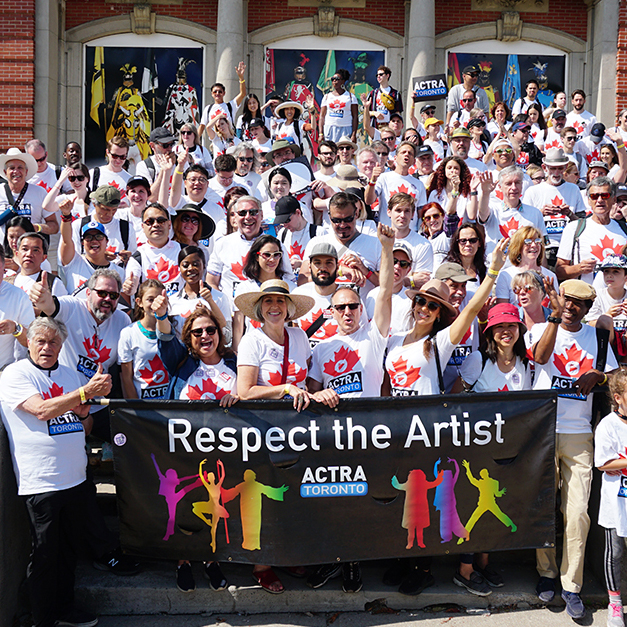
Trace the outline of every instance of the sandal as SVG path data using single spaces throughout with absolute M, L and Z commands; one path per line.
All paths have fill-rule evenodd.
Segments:
M 271 568 L 266 570 L 252 573 L 254 579 L 263 589 L 272 594 L 281 594 L 286 590 L 280 580 Z M 277 583 L 280 589 L 274 589 L 270 586 L 276 585 Z

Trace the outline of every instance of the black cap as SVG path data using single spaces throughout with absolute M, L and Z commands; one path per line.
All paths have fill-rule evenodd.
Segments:
M 555 109 L 552 114 L 552 119 L 554 119 L 562 117 L 566 117 L 567 115 L 565 111 L 561 109 Z
M 398 117 L 402 121 L 403 119 L 401 114 L 397 112 L 392 112 L 390 116 L 390 120 L 393 118 Z
M 464 67 L 462 71 L 462 74 L 479 73 L 479 68 L 473 65 L 469 65 L 465 67 Z
M 473 118 L 467 123 L 467 128 L 469 128 L 477 126 L 486 126 L 486 124 L 484 120 L 480 118 Z
M 255 118 L 249 123 L 248 128 L 259 127 L 264 127 L 265 125 L 264 121 L 260 118 Z
M 618 184 L 616 187 L 616 199 L 620 196 L 626 196 L 627 194 L 627 184 Z
M 287 195 L 287 196 L 280 198 L 275 205 L 275 215 L 274 224 L 282 224 L 288 221 L 295 212 L 296 210 L 301 208 L 299 201 L 293 195 Z
M 168 129 L 164 127 L 155 127 L 150 134 L 149 141 L 152 142 L 166 143 L 175 142 L 176 138 L 172 136 L 172 135 Z
M 149 181 L 144 177 L 140 175 L 135 175 L 128 179 L 126 186 L 127 189 L 140 185 L 144 186 L 150 194 L 151 188 Z
M 423 113 L 429 109 L 434 109 L 437 107 L 433 104 L 426 104 L 422 106 L 420 110 L 420 113 Z
M 604 124 L 600 123 L 596 123 L 591 127 L 590 131 L 590 135 L 596 137 L 603 138 L 605 134 L 606 129 Z
M 434 152 L 430 145 L 423 145 L 416 148 L 416 156 L 418 157 L 428 155 L 434 155 Z

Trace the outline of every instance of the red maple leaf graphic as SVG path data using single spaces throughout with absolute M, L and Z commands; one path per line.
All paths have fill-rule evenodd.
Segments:
M 232 273 L 236 275 L 240 280 L 244 281 L 247 279 L 246 278 L 243 274 L 243 265 L 244 261 L 243 258 L 241 262 L 231 264 L 231 269 Z
M 471 325 L 466 332 L 463 337 L 459 344 L 459 345 L 463 346 L 470 337 L 472 333 L 472 325 Z
M 390 192 L 390 198 L 395 194 L 400 193 L 404 193 L 409 195 L 413 197 L 415 199 L 416 195 L 415 191 L 414 191 L 404 184 L 402 184 L 396 189 Z
M 343 101 L 339 100 L 333 100 L 328 103 L 329 108 L 334 109 L 339 109 L 343 108 L 345 104 Z
M 525 152 L 521 151 L 518 158 L 516 163 L 521 165 L 525 165 L 529 164 L 529 154 Z
M 619 453 L 619 458 L 623 459 L 627 459 L 627 447 L 625 447 L 625 451 L 626 455 Z M 627 469 L 623 469 L 620 471 L 622 476 L 627 476 Z
M 393 370 L 389 373 L 391 381 L 393 387 L 398 388 L 409 388 L 416 381 L 420 378 L 420 372 L 421 368 L 408 367 L 405 359 L 401 357 L 396 362 L 392 362 L 392 366 Z
M 299 325 L 302 330 L 305 331 L 312 325 L 313 321 L 318 319 L 323 313 L 322 307 L 321 308 L 307 316 L 307 319 L 303 318 L 299 319 Z
M 592 368 L 593 364 L 592 357 L 584 357 L 584 352 L 577 348 L 576 342 L 562 354 L 554 354 L 554 364 L 563 377 L 577 378 Z
M 512 217 L 509 221 L 504 224 L 499 225 L 500 231 L 503 237 L 512 237 L 520 228 L 520 224 L 516 218 Z
M 109 247 L 108 245 L 106 251 L 110 253 L 115 253 L 116 251 L 116 246 L 114 245 L 110 245 Z
M 161 256 L 153 268 L 148 269 L 146 273 L 147 278 L 152 279 L 156 279 L 165 284 L 170 282 L 176 278 L 179 274 L 179 268 L 177 264 L 171 264 L 167 258 Z
M 62 396 L 64 392 L 63 391 L 63 387 L 59 386 L 57 383 L 53 383 L 48 392 L 42 392 L 41 396 L 45 400 L 56 397 Z
M 343 345 L 337 352 L 335 352 L 332 360 L 324 364 L 324 371 L 331 376 L 338 376 L 346 374 L 352 371 L 353 367 L 357 364 L 360 358 L 358 353 Z
M 111 354 L 111 350 L 105 346 L 103 346 L 103 340 L 94 335 L 92 338 L 84 338 L 83 345 L 89 358 L 96 363 L 103 363 L 108 360 Z
M 608 255 L 620 255 L 622 247 L 621 243 L 616 243 L 607 235 L 601 239 L 600 243 L 591 247 L 591 253 L 602 262 Z
M 499 388 L 498 391 L 500 392 L 505 391 L 509 391 L 508 386 L 506 383 L 505 386 L 503 388 Z
M 288 366 L 287 381 L 294 384 L 304 381 L 307 374 L 307 368 L 302 368 L 296 363 L 291 361 Z M 270 385 L 280 385 L 282 377 L 280 372 L 274 372 L 269 375 L 268 379 Z
M 198 386 L 189 386 L 188 391 L 188 398 L 191 400 L 221 400 L 228 392 L 218 387 L 211 379 L 204 379 L 202 382 L 202 387 Z
M 52 188 L 48 186 L 47 186 L 45 182 L 42 180 L 36 184 L 46 190 L 48 193 Z
M 157 353 L 148 363 L 146 368 L 139 370 L 139 375 L 146 384 L 150 386 L 163 385 L 167 384 L 169 381 L 168 373 L 159 355 Z
M 290 252 L 289 250 L 290 257 L 296 256 L 300 259 L 303 260 L 304 250 L 298 242 L 296 242 L 290 246 Z
M 551 200 L 551 205 L 555 207 L 560 207 L 564 204 L 564 200 L 560 196 L 556 194 L 556 196 L 552 199 Z
M 576 120 L 570 125 L 576 129 L 578 135 L 580 135 L 583 133 L 584 129 L 583 125 L 578 121 Z
M 545 151 L 551 148 L 558 148 L 562 147 L 562 145 L 560 141 L 556 139 L 552 141 L 545 144 Z
M 599 160 L 599 154 L 597 149 L 595 149 L 588 155 L 586 155 L 586 159 L 589 165 L 592 161 L 596 161 Z
M 498 199 L 503 200 L 504 196 L 504 195 L 500 187 L 497 186 L 497 187 L 494 193 L 495 193 L 495 195 Z
M 320 341 L 332 337 L 336 335 L 338 330 L 338 326 L 334 319 L 328 319 L 322 326 L 312 337 Z

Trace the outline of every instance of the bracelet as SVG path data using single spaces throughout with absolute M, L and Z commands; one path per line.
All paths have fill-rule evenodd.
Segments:
M 606 384 L 608 380 L 608 378 L 607 374 L 604 373 L 604 377 L 603 381 L 598 384 L 601 385 L 601 386 Z
M 455 192 L 451 192 L 450 194 L 452 198 L 455 198 L 459 197 L 460 194 L 461 193 L 453 191 Z
M 175 169 L 175 173 L 180 175 L 184 175 L 184 172 L 177 169 Z
M 23 330 L 24 330 L 22 325 L 18 322 L 15 322 L 15 331 L 12 333 L 13 337 L 18 337 L 22 334 Z
M 471 191 L 470 194 L 472 196 L 478 196 L 478 191 Z
M 42 225 L 37 223 L 33 225 L 35 232 L 40 232 L 42 228 Z
M 492 277 L 495 278 L 499 276 L 499 271 L 496 271 L 490 268 L 487 270 L 487 274 Z
M 562 318 L 560 317 L 548 316 L 547 318 L 547 322 L 550 323 L 561 324 L 562 322 Z
M 156 312 L 154 312 L 154 316 L 157 320 L 162 321 L 166 319 L 168 316 L 166 311 L 166 314 L 162 316 L 158 316 Z
M 366 278 L 369 279 L 370 279 L 370 277 L 375 273 L 371 270 L 370 269 L 366 275 Z
M 72 222 L 72 214 L 64 215 L 66 214 L 61 214 L 61 218 L 62 222 Z
M 287 383 L 286 384 L 283 391 L 283 396 L 289 395 L 290 388 L 291 384 Z
M 79 387 L 79 393 L 81 401 L 81 403 L 85 403 L 87 399 L 86 396 L 85 391 L 83 386 Z
M 242 84 L 246 82 L 246 81 L 244 78 L 243 80 L 241 79 L 240 78 L 239 83 Z
M 369 180 L 368 185 L 368 186 L 373 187 L 376 185 L 376 182 L 374 182 L 371 180 Z
M 482 321 L 478 319 L 478 324 L 483 325 L 488 323 L 488 320 L 487 319 L 483 321 Z
M 342 277 L 343 276 L 342 269 L 341 267 L 338 267 L 337 274 L 338 277 Z
M 411 277 L 410 280 L 410 285 L 412 289 L 416 289 L 416 286 L 413 277 Z
M 618 145 L 615 147 L 619 150 L 625 147 L 625 144 L 623 143 Z

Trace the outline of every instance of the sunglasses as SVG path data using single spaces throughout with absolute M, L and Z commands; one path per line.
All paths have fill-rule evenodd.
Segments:
M 162 225 L 170 220 L 167 220 L 169 219 L 162 216 L 159 217 L 155 218 L 148 218 L 143 221 L 144 224 L 149 227 L 153 226 L 156 222 L 158 225 Z
M 392 137 L 380 138 L 385 142 L 394 141 L 394 142 L 396 141 L 396 137 L 394 136 L 390 136 Z
M 408 261 L 395 258 L 393 260 L 393 265 L 398 265 L 403 269 L 409 268 L 411 264 L 412 263 Z
M 243 162 L 253 163 L 254 159 L 253 157 L 238 157 L 238 161 Z
M 202 337 L 205 332 L 210 336 L 216 334 L 218 331 L 218 327 L 211 325 L 213 326 L 209 326 L 192 329 L 190 331 L 193 336 L 198 338 Z
M 165 149 L 171 148 L 173 147 L 175 142 L 173 141 L 166 143 L 161 143 L 161 146 Z
M 415 296 L 414 301 L 415 305 L 422 308 L 426 305 L 429 311 L 433 312 L 440 309 L 440 305 L 434 301 L 429 301 L 425 298 L 421 296 Z
M 510 154 L 512 153 L 512 149 L 510 148 L 505 148 L 503 149 L 497 149 L 494 151 L 496 155 L 497 154 Z
M 423 221 L 426 222 L 434 220 L 434 221 L 439 219 L 443 217 L 441 214 L 437 214 L 433 215 L 426 215 L 423 217 Z
M 319 156 L 334 156 L 335 154 L 335 153 L 331 151 L 325 152 L 320 151 L 319 154 Z
M 111 159 L 120 160 L 124 161 L 125 159 L 126 161 L 127 156 L 126 154 L 122 155 L 115 153 L 108 152 Z
M 574 141 L 578 138 L 575 136 L 565 136 L 563 139 L 566 141 Z
M 478 77 L 479 73 L 473 72 L 466 75 L 470 76 L 474 78 Z
M 423 112 L 427 114 L 431 114 L 435 113 L 435 109 L 428 109 Z
M 352 302 L 354 303 L 349 303 L 334 305 L 333 306 L 334 309 L 339 312 L 344 312 L 347 308 L 353 311 L 359 308 L 360 307 L 360 303 L 356 303 Z
M 475 98 L 469 98 L 465 99 L 461 99 L 461 102 L 474 102 L 475 100 Z
M 330 221 L 334 224 L 339 224 L 344 223 L 348 224 L 353 222 L 355 219 L 355 213 L 351 216 L 342 218 L 330 218 Z
M 523 292 L 529 293 L 530 292 L 537 288 L 536 287 L 532 285 L 526 285 L 522 286 L 517 286 L 513 288 L 512 289 L 513 293 L 517 295 Z
M 185 215 L 181 216 L 181 222 L 186 223 L 190 223 L 193 225 L 198 225 L 199 221 L 198 217 L 189 215 Z
M 179 134 L 184 135 L 194 135 L 194 132 L 190 130 L 183 130 L 179 132 L 181 133 Z
M 269 261 L 277 259 L 280 259 L 282 256 L 282 252 L 278 251 L 280 252 L 272 252 L 274 253 L 266 252 L 258 252 L 257 255 L 262 257 L 264 260 Z
M 246 210 L 242 210 L 235 212 L 237 216 L 244 217 L 249 214 L 249 215 L 254 217 L 258 215 L 259 211 L 258 209 L 250 209 Z
M 342 146 L 338 147 L 338 152 L 341 151 L 346 151 L 354 149 L 351 147 L 353 146 Z
M 47 158 L 47 153 L 44 157 L 37 159 L 35 159 L 37 163 L 41 163 L 45 162 Z
M 540 238 L 527 238 L 524 240 L 524 244 L 527 245 L 536 244 L 540 244 L 542 243 L 542 239 Z
M 113 301 L 118 300 L 118 299 L 120 295 L 118 292 L 112 292 L 105 290 L 94 290 L 99 298 L 104 299 L 108 297 Z
M 479 237 L 472 237 L 470 238 L 461 238 L 458 240 L 460 244 L 464 245 L 467 244 L 475 244 L 479 241 Z
M 597 200 L 600 198 L 606 200 L 610 198 L 612 195 L 608 192 L 604 192 L 600 193 L 591 193 L 588 197 L 592 200 Z
M 85 175 L 78 175 L 72 176 L 72 175 L 67 177 L 70 182 L 74 182 L 78 181 L 81 182 L 85 180 L 86 179 Z
M 342 81 L 341 77 L 337 77 L 335 76 L 331 78 L 332 82 Z
M 386 76 L 387 74 L 383 72 L 378 72 L 377 71 L 376 76 Z
M 104 240 L 106 236 L 104 234 L 100 233 L 94 233 L 92 234 L 87 234 L 83 236 L 83 240 L 88 242 L 93 241 L 100 241 Z

